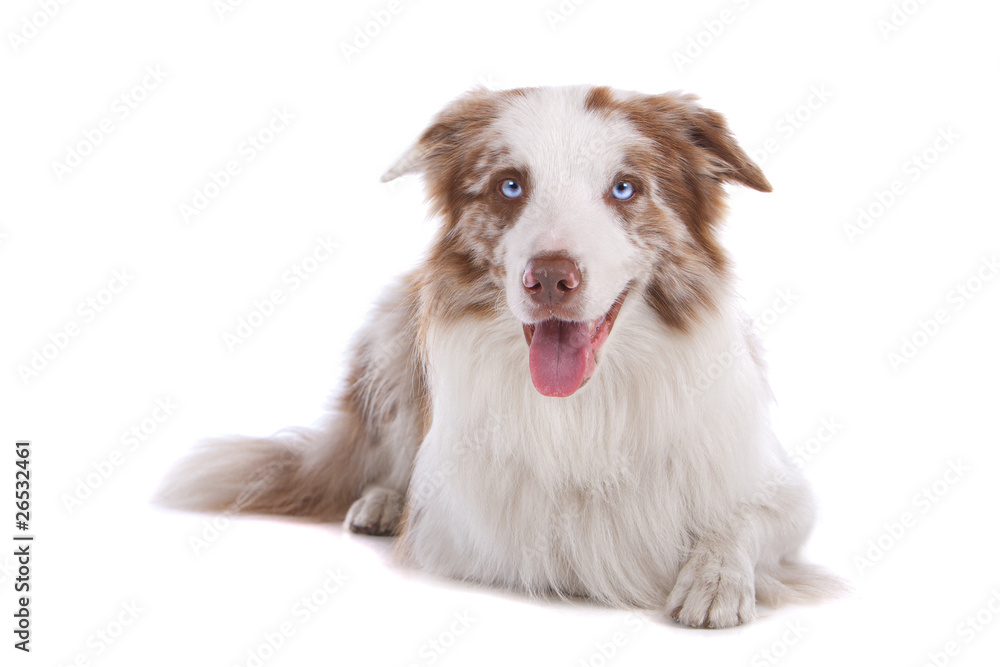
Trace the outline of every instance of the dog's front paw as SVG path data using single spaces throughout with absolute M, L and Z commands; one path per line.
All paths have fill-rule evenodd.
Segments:
M 672 618 L 688 626 L 702 628 L 723 628 L 736 626 L 751 621 L 755 616 L 755 595 L 753 565 L 737 557 L 728 557 L 699 546 L 695 548 L 686 564 L 682 568 L 667 601 L 666 609 Z
M 352 532 L 381 536 L 393 534 L 397 529 L 403 510 L 403 496 L 399 492 L 381 487 L 368 487 L 360 498 L 353 503 L 346 516 L 346 522 Z

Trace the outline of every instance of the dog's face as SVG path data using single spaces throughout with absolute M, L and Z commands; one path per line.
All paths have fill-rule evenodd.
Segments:
M 675 94 L 651 96 L 592 87 L 474 91 L 444 109 L 411 150 L 384 176 L 384 181 L 415 170 L 426 174 L 434 207 L 444 215 L 444 226 L 431 254 L 424 282 L 444 316 L 494 311 L 503 303 L 521 324 L 527 343 L 531 376 L 537 390 L 546 396 L 570 396 L 595 373 L 602 349 L 626 300 L 644 298 L 668 326 L 684 329 L 711 303 L 713 288 L 726 271 L 726 260 L 715 239 L 715 228 L 724 210 L 722 181 L 735 181 L 766 192 L 771 186 L 733 139 L 720 115 L 697 105 L 693 97 Z

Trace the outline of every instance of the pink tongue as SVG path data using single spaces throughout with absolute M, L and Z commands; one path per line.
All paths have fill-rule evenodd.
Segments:
M 531 376 L 535 387 L 543 395 L 554 397 L 564 397 L 572 395 L 594 371 L 594 358 L 590 335 L 586 322 L 576 322 L 564 321 L 553 318 L 537 323 L 531 342 L 529 354 L 529 364 Z

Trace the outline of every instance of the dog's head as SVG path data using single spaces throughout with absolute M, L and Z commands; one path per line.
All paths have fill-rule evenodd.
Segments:
M 669 327 L 686 330 L 711 303 L 715 287 L 726 272 L 726 259 L 714 235 L 725 208 L 722 182 L 737 182 L 764 192 L 772 189 L 763 174 L 734 141 L 721 115 L 698 105 L 694 96 L 673 93 L 655 96 L 584 87 L 473 91 L 445 108 L 404 156 L 382 178 L 387 181 L 411 171 L 425 174 L 432 204 L 444 222 L 429 259 L 423 287 L 440 317 L 490 313 L 506 306 L 521 324 L 528 344 L 531 376 L 538 391 L 548 396 L 570 396 L 591 377 L 624 301 L 642 297 Z

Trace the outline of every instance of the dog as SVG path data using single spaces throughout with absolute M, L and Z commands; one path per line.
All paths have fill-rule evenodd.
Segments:
M 346 522 L 352 532 L 396 536 L 403 557 L 433 574 L 536 594 L 586 598 L 606 605 L 660 610 L 686 626 L 725 628 L 755 619 L 757 606 L 822 599 L 841 591 L 841 581 L 798 557 L 815 519 L 811 489 L 772 433 L 767 412 L 771 399 L 759 347 L 734 290 L 729 259 L 717 240 L 729 183 L 768 193 L 772 186 L 734 139 L 723 117 L 687 93 L 641 94 L 600 87 L 574 86 L 470 91 L 440 111 L 416 142 L 382 178 L 386 182 L 411 173 L 423 174 L 431 207 L 442 223 L 423 262 L 386 291 L 351 348 L 349 373 L 328 415 L 317 427 L 289 429 L 265 438 L 228 437 L 208 442 L 178 464 L 159 493 L 160 502 L 177 508 L 299 515 Z

